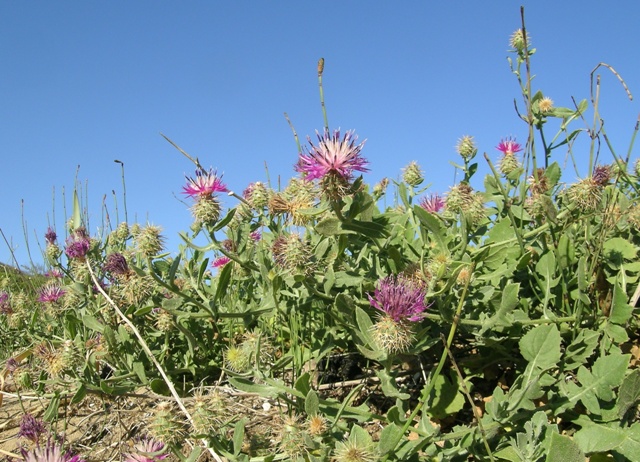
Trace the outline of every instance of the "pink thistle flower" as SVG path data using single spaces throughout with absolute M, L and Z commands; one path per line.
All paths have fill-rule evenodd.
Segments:
M 85 257 L 90 248 L 90 239 L 86 230 L 82 226 L 73 231 L 75 232 L 67 238 L 66 243 L 65 254 L 72 259 L 76 258 L 80 259 Z
M 255 242 L 259 241 L 261 239 L 261 235 L 260 231 L 254 231 L 249 234 L 250 239 L 254 241 Z
M 228 263 L 231 261 L 228 257 L 224 256 L 216 258 L 213 262 L 211 266 L 214 268 L 219 268 L 223 267 Z
M 79 455 L 74 455 L 70 452 L 62 453 L 62 445 L 55 443 L 57 442 L 48 441 L 43 447 L 39 446 L 30 451 L 23 449 L 21 451 L 25 462 L 85 462 Z
M 427 307 L 424 302 L 426 294 L 424 287 L 417 283 L 401 277 L 389 276 L 379 281 L 373 296 L 368 295 L 369 300 L 371 305 L 384 313 L 396 322 L 402 322 L 409 321 L 414 322 L 419 320 L 423 317 L 422 313 Z
M 430 196 L 422 198 L 419 203 L 420 207 L 427 211 L 431 213 L 437 213 L 443 210 L 445 206 L 445 200 L 441 195 L 437 194 L 431 194 Z
M 190 177 L 186 177 L 187 181 L 187 185 L 183 187 L 183 193 L 191 197 L 203 198 L 210 197 L 217 192 L 227 192 L 227 187 L 222 181 L 221 177 L 217 176 L 217 173 L 211 169 L 208 172 L 197 170 L 194 178 Z
M 53 303 L 60 299 L 60 298 L 67 292 L 55 283 L 50 283 L 41 288 L 39 294 L 38 301 L 45 303 L 49 302 Z
M 505 155 L 513 155 L 518 152 L 522 150 L 522 148 L 520 144 L 516 142 L 514 138 L 510 137 L 502 140 L 496 148 L 496 149 L 500 151 Z
M 134 445 L 135 453 L 130 453 L 124 454 L 125 458 L 125 462 L 156 462 L 168 458 L 164 443 L 150 438 L 146 438 L 141 440 Z
M 354 171 L 367 172 L 368 161 L 360 155 L 365 142 L 356 145 L 357 137 L 353 131 L 347 131 L 342 139 L 340 139 L 340 130 L 335 130 L 332 135 L 326 128 L 322 136 L 316 131 L 319 142 L 317 147 L 312 143 L 310 137 L 308 139 L 310 146 L 308 153 L 299 155 L 298 162 L 295 167 L 296 171 L 303 173 L 307 180 L 321 179 L 329 173 L 333 173 L 345 179 L 350 179 Z

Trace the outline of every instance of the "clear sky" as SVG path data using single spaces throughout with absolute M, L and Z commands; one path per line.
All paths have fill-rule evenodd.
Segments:
M 353 129 L 367 143 L 363 152 L 372 170 L 364 177 L 371 185 L 385 176 L 396 177 L 411 160 L 419 161 L 434 192 L 445 192 L 453 183 L 453 168 L 448 161 L 458 162 L 454 147 L 461 135 L 474 135 L 480 150 L 496 159 L 499 139 L 511 135 L 524 142 L 527 128 L 514 114 L 514 98 L 521 102 L 517 83 L 506 62 L 509 35 L 520 26 L 520 1 L 478 1 L 187 1 L 138 0 L 134 1 L 0 1 L 0 135 L 1 141 L 0 226 L 21 264 L 28 264 L 21 222 L 23 211 L 33 259 L 40 260 L 37 244 L 54 218 L 57 232 L 64 237 L 63 188 L 66 192 L 68 214 L 76 172 L 90 213 L 90 231 L 94 235 L 101 224 L 103 196 L 115 227 L 114 193 L 122 199 L 121 160 L 124 164 L 129 219 L 163 226 L 171 250 L 178 247 L 177 231 L 188 229 L 192 220 L 181 192 L 185 174 L 193 175 L 193 165 L 159 135 L 164 133 L 204 165 L 219 169 L 230 188 L 240 192 L 252 181 L 265 181 L 265 161 L 273 184 L 281 177 L 284 185 L 293 174 L 298 150 L 282 113 L 287 112 L 302 140 L 324 126 L 317 88 L 316 62 L 325 57 L 324 87 L 330 128 Z M 640 1 L 524 1 L 527 26 L 537 51 L 533 59 L 534 90 L 540 89 L 560 106 L 572 106 L 571 98 L 589 98 L 590 73 L 599 62 L 609 63 L 620 73 L 637 99 L 630 103 L 614 76 L 602 69 L 601 109 L 611 141 L 619 154 L 625 154 L 640 110 L 640 62 L 638 58 Z M 11 262 L 8 246 L 0 240 L 0 262 Z M 235 205 L 234 199 L 223 198 L 226 207 Z M 120 200 L 119 213 L 122 222 L 124 209 Z M 612 159 L 604 150 L 603 163 Z M 637 144 L 631 159 L 638 158 Z

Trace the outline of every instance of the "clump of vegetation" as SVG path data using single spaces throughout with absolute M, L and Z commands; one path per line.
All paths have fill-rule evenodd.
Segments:
M 430 192 L 418 162 L 403 168 L 400 180 L 368 187 L 359 174 L 373 168 L 354 132 L 330 131 L 327 114 L 316 140 L 298 150 L 297 176 L 282 191 L 256 181 L 241 195 L 229 194 L 221 176 L 181 151 L 195 163 L 195 174 L 185 179 L 184 194 L 192 199 L 193 221 L 176 253 L 167 251 L 160 226 L 121 223 L 100 240 L 87 232 L 77 196 L 63 243 L 52 229 L 46 233 L 48 276 L 29 278 L 5 267 L 0 298 L 0 337 L 4 348 L 3 386 L 11 385 L 19 396 L 50 396 L 45 422 L 63 421 L 65 403 L 80 403 L 90 395 L 122 396 L 145 387 L 166 400 L 154 408 L 135 456 L 126 451 L 128 460 L 160 460 L 169 449 L 182 460 L 195 460 L 205 448 L 214 460 L 392 461 L 445 460 L 537 461 L 636 460 L 640 452 L 638 323 L 640 223 L 638 162 L 630 171 L 634 134 L 625 158 L 609 147 L 610 161 L 596 165 L 596 144 L 607 136 L 595 97 L 572 108 L 557 107 L 542 90 L 534 90 L 530 72 L 534 51 L 524 25 L 511 36 L 511 69 L 521 86 L 523 99 L 518 109 L 530 135 L 521 143 L 512 137 L 496 141 L 499 158 L 482 154 L 490 169 L 480 188 L 472 185 L 481 148 L 467 134 L 458 141 L 462 179 L 445 194 Z M 585 132 L 591 136 L 587 175 L 575 181 L 554 160 L 553 153 L 571 149 L 576 139 Z M 28 460 L 42 460 L 45 452 L 61 454 L 57 440 L 49 439 L 23 455 Z M 269 423 L 260 420 L 241 399 L 259 399 Z M 595 111 L 594 126 L 574 129 L 588 109 Z M 380 207 L 383 197 L 395 198 L 392 206 Z M 317 69 L 322 89 L 323 61 Z

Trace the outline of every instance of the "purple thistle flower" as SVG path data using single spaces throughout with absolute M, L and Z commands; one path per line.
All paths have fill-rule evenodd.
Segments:
M 111 275 L 125 275 L 129 273 L 129 268 L 125 257 L 120 253 L 115 252 L 107 256 L 106 261 L 103 267 L 103 270 Z
M 90 239 L 85 228 L 79 227 L 67 238 L 66 243 L 65 254 L 72 259 L 78 258 L 79 259 L 84 258 L 89 250 L 90 246 Z
M 437 213 L 443 210 L 445 206 L 445 200 L 441 195 L 437 194 L 431 194 L 430 196 L 422 198 L 419 203 L 420 207 L 427 211 L 431 213 Z
M 45 303 L 49 302 L 53 303 L 60 299 L 60 298 L 67 292 L 58 285 L 54 283 L 49 283 L 40 289 L 39 294 L 38 301 Z
M 213 261 L 211 266 L 214 268 L 219 268 L 223 267 L 232 260 L 226 256 L 222 256 L 217 258 Z
M 22 449 L 22 454 L 25 462 L 85 462 L 79 455 L 74 455 L 70 452 L 62 453 L 62 445 L 52 441 L 48 441 L 45 446 L 39 446 L 29 451 Z
M 57 235 L 54 230 L 50 227 L 49 227 L 45 235 L 45 239 L 49 245 L 54 245 L 57 239 Z
M 186 177 L 187 181 L 187 185 L 183 187 L 183 193 L 191 197 L 196 197 L 201 198 L 206 197 L 210 197 L 217 192 L 226 192 L 228 187 L 222 182 L 221 175 L 219 178 L 216 172 L 211 169 L 208 172 L 197 170 L 194 178 L 190 177 Z
M 389 276 L 379 281 L 373 296 L 368 295 L 370 303 L 373 307 L 383 312 L 396 322 L 410 321 L 414 322 L 419 320 L 423 317 L 422 313 L 427 307 L 424 302 L 426 293 L 423 287 L 417 283 L 401 277 Z
M 23 415 L 20 424 L 20 429 L 18 433 L 18 437 L 24 437 L 33 442 L 38 443 L 40 436 L 44 435 L 48 431 L 43 421 L 35 418 L 35 417 L 28 413 Z
M 254 241 L 255 242 L 259 241 L 261 239 L 261 235 L 260 231 L 254 231 L 249 234 L 250 239 Z
M 150 438 L 144 438 L 134 445 L 135 453 L 128 453 L 124 454 L 125 462 L 156 462 L 164 459 L 168 457 L 164 443 Z
M 496 148 L 496 149 L 500 151 L 505 155 L 512 155 L 522 150 L 522 148 L 520 144 L 516 142 L 514 138 L 510 137 L 502 140 Z
M 12 314 L 13 312 L 9 299 L 9 293 L 5 291 L 0 291 L 0 314 L 6 314 L 4 315 Z
M 303 173 L 307 180 L 320 179 L 331 172 L 345 179 L 350 179 L 354 171 L 367 172 L 368 161 L 360 155 L 365 142 L 356 145 L 357 137 L 353 131 L 347 131 L 342 139 L 340 139 L 340 130 L 335 130 L 332 135 L 326 128 L 322 136 L 316 131 L 319 142 L 317 147 L 312 143 L 310 137 L 308 139 L 310 146 L 308 153 L 299 155 L 298 162 L 295 167 L 296 171 Z

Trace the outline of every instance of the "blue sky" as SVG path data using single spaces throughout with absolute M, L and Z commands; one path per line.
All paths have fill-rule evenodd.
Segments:
M 163 226 L 170 250 L 178 248 L 177 232 L 188 228 L 192 219 L 180 192 L 187 174 L 193 174 L 193 165 L 160 136 L 161 131 L 207 166 L 219 169 L 230 188 L 240 192 L 252 181 L 265 181 L 265 161 L 273 184 L 280 175 L 284 185 L 292 175 L 298 150 L 282 113 L 287 112 L 302 140 L 324 125 L 318 97 L 316 62 L 325 57 L 324 87 L 330 127 L 354 130 L 367 141 L 363 154 L 370 162 L 371 172 L 364 177 L 371 185 L 385 176 L 396 177 L 411 160 L 419 161 L 434 192 L 445 192 L 453 183 L 453 168 L 448 161 L 458 162 L 454 147 L 461 135 L 474 135 L 480 150 L 497 159 L 497 142 L 510 134 L 524 142 L 527 128 L 514 114 L 513 99 L 521 103 L 517 83 L 506 62 L 509 35 L 520 26 L 520 2 L 330 1 L 321 3 L 297 1 L 176 2 L 140 1 L 0 2 L 0 126 L 2 166 L 0 226 L 21 264 L 29 264 L 21 224 L 22 200 L 32 256 L 40 261 L 37 243 L 53 220 L 60 235 L 64 235 L 63 188 L 69 209 L 76 173 L 89 209 L 91 234 L 101 225 L 103 195 L 115 226 L 114 193 L 122 199 L 120 160 L 124 163 L 129 220 Z M 614 76 L 602 69 L 601 109 L 611 141 L 619 154 L 626 154 L 639 111 L 640 69 L 638 58 L 640 3 L 633 1 L 603 3 L 599 1 L 536 1 L 524 1 L 528 29 L 537 52 L 533 59 L 534 85 L 563 107 L 589 96 L 589 74 L 600 61 L 612 65 L 622 76 L 637 99 L 630 103 Z M 8 246 L 0 240 L 0 262 L 11 262 Z M 225 206 L 235 206 L 233 199 L 224 197 Z M 576 153 L 585 160 L 589 153 L 584 149 Z M 603 163 L 611 160 L 605 149 Z

